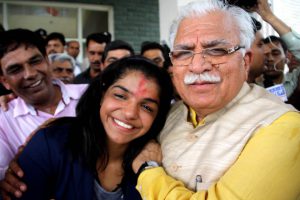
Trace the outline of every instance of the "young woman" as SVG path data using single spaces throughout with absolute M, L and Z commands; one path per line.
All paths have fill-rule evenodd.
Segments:
M 48 199 L 53 198 L 57 200 L 76 199 L 97 199 L 142 199 L 135 189 L 136 177 L 131 168 L 132 161 L 146 143 L 157 136 L 163 126 L 169 109 L 172 96 L 172 85 L 168 73 L 143 58 L 135 56 L 122 59 L 107 67 L 96 80 L 92 82 L 78 104 L 76 109 L 77 117 L 60 118 L 51 123 L 45 128 L 38 131 L 29 142 L 18 159 L 19 163 L 25 174 L 23 180 L 27 186 L 27 190 L 20 199 Z

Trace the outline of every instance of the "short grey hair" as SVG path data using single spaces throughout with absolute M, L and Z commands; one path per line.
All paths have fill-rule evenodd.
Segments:
M 179 25 L 183 19 L 190 17 L 197 17 L 201 16 L 206 15 L 212 12 L 220 11 L 224 13 L 229 14 L 236 23 L 237 27 L 240 31 L 240 39 L 241 45 L 245 46 L 245 49 L 249 49 L 251 47 L 251 43 L 254 41 L 253 24 L 251 17 L 248 13 L 241 8 L 227 4 L 222 1 L 218 0 L 204 0 L 192 2 L 183 7 L 179 10 L 179 14 L 176 20 L 172 24 L 170 29 L 170 33 L 169 37 L 171 50 L 173 50 L 174 43 L 175 39 L 178 29 Z
M 48 55 L 49 60 L 51 64 L 56 61 L 63 62 L 67 61 L 70 62 L 74 70 L 75 66 L 75 62 L 74 58 L 68 55 L 69 54 L 61 53 L 55 53 L 53 54 Z

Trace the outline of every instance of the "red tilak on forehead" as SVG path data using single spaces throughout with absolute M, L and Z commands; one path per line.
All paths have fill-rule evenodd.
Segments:
M 141 78 L 136 91 L 135 90 L 134 95 L 139 96 L 143 96 L 147 91 L 146 86 L 147 80 L 144 76 Z

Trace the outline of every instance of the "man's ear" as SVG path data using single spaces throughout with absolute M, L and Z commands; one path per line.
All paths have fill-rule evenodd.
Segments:
M 253 54 L 251 50 L 247 50 L 243 58 L 243 66 L 245 69 L 247 77 L 248 77 L 248 74 L 250 70 L 250 64 L 252 63 L 253 59 Z
M 7 90 L 11 90 L 11 89 L 8 83 L 6 78 L 2 75 L 0 75 L 0 83 L 2 83 L 2 84 Z

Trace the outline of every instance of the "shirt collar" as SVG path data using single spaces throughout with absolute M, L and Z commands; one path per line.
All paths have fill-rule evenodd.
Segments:
M 52 82 L 55 85 L 59 86 L 61 90 L 62 94 L 62 100 L 65 105 L 67 105 L 70 103 L 71 99 L 78 99 L 82 96 L 75 89 L 67 88 L 70 87 L 66 85 L 61 81 L 57 79 L 53 79 Z M 37 111 L 31 104 L 27 104 L 22 98 L 18 97 L 16 100 L 16 105 L 14 108 L 13 113 L 14 117 L 17 117 L 23 115 L 29 114 L 35 116 L 39 115 L 38 114 Z
M 188 107 L 189 112 L 188 115 L 188 120 L 193 124 L 194 128 L 203 125 L 208 122 L 216 120 L 216 119 L 232 106 L 245 95 L 249 92 L 250 88 L 248 84 L 244 82 L 243 86 L 237 96 L 229 103 L 223 108 L 220 110 L 205 117 L 200 121 L 197 120 L 197 115 L 195 110 L 189 106 Z
M 205 124 L 205 118 L 204 118 L 200 121 L 197 120 L 197 115 L 195 110 L 189 106 L 188 109 L 189 107 L 189 121 L 193 124 L 194 128 L 195 128 L 201 125 Z

